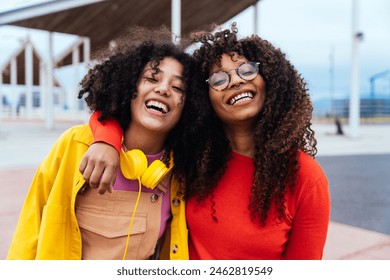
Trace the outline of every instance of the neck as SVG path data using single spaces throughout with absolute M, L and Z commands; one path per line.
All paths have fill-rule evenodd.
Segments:
M 124 136 L 124 144 L 128 150 L 134 149 L 138 149 L 142 150 L 146 154 L 156 154 L 162 151 L 164 146 L 165 141 L 168 135 L 143 129 L 138 129 L 129 125 L 129 128 L 125 131 Z
M 229 125 L 231 126 L 225 126 L 225 130 L 228 138 L 231 144 L 232 150 L 240 154 L 248 156 L 253 158 L 254 156 L 255 151 L 254 146 L 254 131 L 253 127 L 233 126 Z

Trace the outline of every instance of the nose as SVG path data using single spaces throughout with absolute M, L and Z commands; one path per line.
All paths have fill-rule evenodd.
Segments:
M 163 96 L 170 96 L 170 93 L 168 83 L 164 82 L 162 82 L 157 85 L 156 86 L 154 89 L 155 93 L 156 93 Z
M 230 71 L 230 79 L 229 88 L 234 88 L 236 89 L 241 87 L 241 85 L 245 83 L 245 80 L 242 79 L 236 72 L 237 71 Z

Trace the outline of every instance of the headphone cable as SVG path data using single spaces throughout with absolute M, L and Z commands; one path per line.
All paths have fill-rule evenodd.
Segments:
M 139 187 L 137 199 L 134 207 L 131 219 L 130 225 L 128 231 L 126 242 L 125 250 L 123 255 L 122 260 L 125 260 L 128 248 L 129 241 L 130 239 L 130 235 L 133 224 L 136 211 L 140 199 L 141 191 L 141 181 L 139 177 L 138 181 L 139 183 Z

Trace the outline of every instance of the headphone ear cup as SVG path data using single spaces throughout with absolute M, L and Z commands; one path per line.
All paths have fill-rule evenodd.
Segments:
M 144 173 L 147 168 L 147 159 L 145 155 L 141 150 L 137 149 L 133 149 L 131 150 L 126 152 L 122 150 L 121 149 L 120 160 L 120 164 L 123 175 L 128 179 L 134 180 L 136 179 L 140 179 Z
M 160 182 L 168 172 L 169 170 L 164 163 L 160 160 L 154 160 L 145 171 L 146 172 L 142 175 L 141 180 L 142 185 L 143 185 L 151 189 L 154 189 Z

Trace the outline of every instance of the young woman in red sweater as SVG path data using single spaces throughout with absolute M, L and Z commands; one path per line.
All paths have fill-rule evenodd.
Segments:
M 305 81 L 281 51 L 256 35 L 238 40 L 236 27 L 233 23 L 231 30 L 222 30 L 215 33 L 201 32 L 195 34 L 195 40 L 202 44 L 193 55 L 198 64 L 200 75 L 204 82 L 204 90 L 198 93 L 203 98 L 202 115 L 203 120 L 188 128 L 182 140 L 187 145 L 185 162 L 176 162 L 177 171 L 183 175 L 183 190 L 186 203 L 186 215 L 189 232 L 189 259 L 321 259 L 326 239 L 330 215 L 330 197 L 326 175 L 314 158 L 316 151 L 316 141 L 311 125 L 312 106 Z M 98 145 L 86 158 L 84 165 L 97 158 Z M 100 144 L 108 150 L 108 145 Z M 111 162 L 117 162 L 114 156 Z

